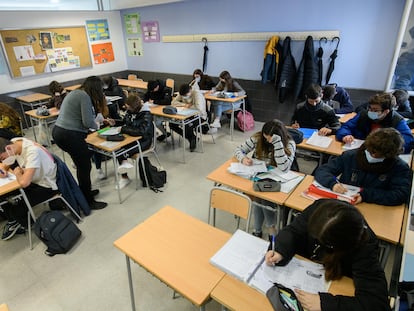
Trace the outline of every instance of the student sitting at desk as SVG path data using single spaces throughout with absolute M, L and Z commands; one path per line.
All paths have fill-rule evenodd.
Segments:
M 277 167 L 281 172 L 286 172 L 291 169 L 298 170 L 297 164 L 295 158 L 296 145 L 287 130 L 284 124 L 277 119 L 267 122 L 263 126 L 262 131 L 256 133 L 248 139 L 241 145 L 235 149 L 234 155 L 243 165 L 252 165 L 253 160 L 246 155 L 253 151 L 253 158 L 265 161 L 267 165 L 271 165 Z M 262 237 L 262 229 L 264 220 L 270 236 L 275 234 L 275 213 L 260 207 L 253 203 L 253 208 L 255 227 L 253 235 Z M 271 206 L 272 203 L 256 198 L 255 201 L 266 206 Z
M 176 96 L 172 103 L 173 106 L 180 107 L 190 108 L 195 109 L 200 111 L 201 122 L 205 122 L 207 120 L 206 103 L 205 99 L 203 95 L 197 88 L 197 83 L 194 83 L 192 88 L 190 85 L 186 84 L 181 85 L 179 91 L 179 95 Z M 195 121 L 191 123 L 186 125 L 185 128 L 185 134 L 190 144 L 190 151 L 193 152 L 196 147 L 196 136 L 194 131 L 198 125 Z M 177 133 L 182 136 L 183 132 L 182 128 L 177 124 L 170 124 L 170 128 Z M 201 130 L 207 134 L 208 129 L 208 125 Z
M 216 86 L 216 84 L 211 78 L 211 77 L 203 73 L 204 72 L 200 69 L 196 69 L 195 71 L 194 69 L 193 76 L 192 74 L 193 80 L 189 83 L 191 87 L 195 83 L 197 83 L 199 87 L 200 90 L 210 90 Z
M 23 188 L 30 203 L 33 206 L 42 202 L 54 196 L 58 191 L 56 180 L 57 167 L 51 154 L 47 150 L 36 143 L 26 138 L 18 137 L 11 140 L 0 138 L 0 159 L 2 163 L 0 163 L 0 178 L 6 178 L 9 168 L 17 162 L 17 166 L 13 169 L 13 173 L 21 187 Z M 27 207 L 23 200 L 10 201 L 10 202 L 2 206 L 8 221 L 3 229 L 2 240 L 9 240 L 16 234 L 24 234 L 27 227 Z M 9 197 L 19 193 L 18 191 L 14 193 L 10 193 L 5 197 Z M 4 196 L 0 201 L 7 200 Z
M 343 124 L 341 128 L 336 132 L 336 140 L 346 143 L 351 143 L 355 138 L 364 140 L 371 131 L 380 128 L 394 128 L 399 131 L 405 141 L 404 148 L 404 153 L 410 153 L 414 139 L 410 129 L 402 116 L 391 108 L 395 106 L 395 97 L 387 93 L 375 94 L 370 98 L 369 103 L 368 111 L 362 110 L 353 118 Z
M 107 96 L 118 96 L 122 98 L 118 100 L 109 105 L 108 104 L 109 113 L 110 117 L 114 119 L 120 119 L 119 112 L 120 107 L 122 109 L 127 97 L 123 89 L 119 86 L 118 81 L 118 80 L 110 75 L 109 75 L 102 77 L 102 80 L 104 84 L 104 95 Z
M 148 104 L 143 102 L 139 96 L 131 93 L 128 97 L 125 103 L 126 113 L 122 121 L 115 122 L 114 120 L 109 120 L 111 125 L 122 125 L 121 132 L 132 136 L 143 136 L 139 141 L 142 151 L 144 151 L 151 147 L 154 131 L 152 115 Z M 127 161 L 127 158 L 139 152 L 138 146 L 117 159 L 121 165 L 118 168 L 118 172 L 120 173 L 122 178 L 119 182 L 119 188 L 121 189 L 127 186 L 131 181 L 128 176 L 127 170 L 134 167 Z M 133 146 L 128 145 L 123 148 L 127 149 Z
M 329 84 L 323 87 L 323 95 L 322 100 L 327 104 L 334 109 L 336 114 L 344 114 L 348 113 L 353 112 L 354 108 L 349 95 L 345 89 L 341 87 L 338 87 L 336 83 L 332 84 Z
M 394 108 L 393 109 L 395 110 L 401 115 L 405 118 L 412 119 L 413 117 L 411 106 L 409 99 L 409 95 L 407 91 L 403 89 L 398 89 L 393 92 L 393 96 L 394 96 L 396 100 L 396 104 Z
M 305 128 L 318 129 L 320 135 L 324 136 L 334 134 L 341 126 L 337 118 L 333 109 L 322 101 L 322 88 L 316 84 L 312 84 L 305 90 L 306 101 L 298 104 L 292 118 L 292 127 L 296 129 L 301 128 L 299 127 Z
M 282 229 L 276 237 L 274 248 L 266 253 L 266 263 L 270 265 L 286 265 L 296 253 L 300 255 L 323 264 L 325 269 L 325 277 L 326 281 L 337 280 L 344 276 L 352 278 L 355 286 L 355 297 L 335 295 L 324 292 L 314 294 L 296 289 L 295 293 L 303 308 L 307 310 L 318 311 L 333 311 L 342 310 L 363 311 L 370 310 L 381 311 L 390 310 L 387 286 L 384 272 L 379 263 L 379 256 L 378 241 L 374 233 L 369 227 L 361 213 L 354 207 L 348 203 L 332 199 L 322 199 L 316 201 L 306 208 L 301 214 L 297 216 L 291 224 Z
M 60 83 L 54 80 L 55 81 L 50 82 L 48 88 L 50 93 L 52 97 L 49 100 L 48 104 L 48 108 L 56 107 L 59 110 L 64 99 L 67 94 L 67 92 Z
M 236 97 L 245 95 L 246 93 L 245 91 L 236 80 L 233 79 L 228 71 L 224 71 L 220 73 L 219 78 L 220 80 L 218 84 L 213 88 L 211 92 L 221 91 L 226 92 L 231 92 Z M 223 112 L 231 109 L 240 107 L 241 101 L 233 103 L 219 101 L 215 101 L 212 103 L 214 111 L 214 118 L 215 118 L 213 122 L 210 126 L 214 128 L 220 128 L 221 126 L 220 120 Z
M 166 86 L 164 81 L 158 80 L 152 80 L 148 82 L 147 87 L 147 91 L 144 96 L 144 102 L 148 102 L 152 104 L 161 105 L 170 105 L 172 100 L 172 89 Z M 156 125 L 159 130 L 163 134 L 156 138 L 159 142 L 163 141 L 171 135 L 167 132 L 161 121 L 156 121 Z
M 403 144 L 403 140 L 399 132 L 392 128 L 383 128 L 370 133 L 365 142 L 359 149 L 345 151 L 342 155 L 332 159 L 327 163 L 316 169 L 314 174 L 317 181 L 324 186 L 329 188 L 336 192 L 345 193 L 346 190 L 341 183 L 362 187 L 360 193 L 356 195 L 357 203 L 364 202 L 385 205 L 398 205 L 407 202 L 410 193 L 411 175 L 410 167 L 398 156 L 402 149 Z M 338 180 L 336 176 L 340 176 Z

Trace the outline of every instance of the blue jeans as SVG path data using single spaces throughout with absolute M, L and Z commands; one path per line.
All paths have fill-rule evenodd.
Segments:
M 257 202 L 263 205 L 270 206 L 275 208 L 274 212 L 267 209 L 265 209 L 257 205 L 254 201 L 252 202 L 253 208 L 254 224 L 254 228 L 255 232 L 262 232 L 262 228 L 264 221 L 267 228 L 268 227 L 276 226 L 276 208 L 274 204 L 264 200 L 259 199 L 255 199 Z
M 217 101 L 212 102 L 212 103 L 214 111 L 214 116 L 217 120 L 218 117 L 220 119 L 222 115 L 223 112 L 229 110 L 233 109 L 233 106 L 234 104 L 234 108 L 239 108 L 241 104 L 241 102 L 237 102 L 233 104 L 230 103 L 218 101 Z

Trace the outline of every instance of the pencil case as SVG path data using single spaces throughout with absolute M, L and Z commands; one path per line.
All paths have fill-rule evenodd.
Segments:
M 281 188 L 281 182 L 268 178 L 263 178 L 265 179 L 260 179 L 253 182 L 253 187 L 254 191 L 263 192 L 279 192 Z
M 277 311 L 303 311 L 303 307 L 302 307 L 293 290 L 282 285 L 278 283 L 274 283 L 274 285 L 265 293 L 274 310 Z

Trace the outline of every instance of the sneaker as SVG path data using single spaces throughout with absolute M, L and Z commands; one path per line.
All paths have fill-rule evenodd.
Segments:
M 121 178 L 119 181 L 118 185 L 116 185 L 115 189 L 122 189 L 126 187 L 131 181 L 128 177 L 126 178 Z
M 217 120 L 216 118 L 212 124 L 210 124 L 210 127 L 217 128 L 221 128 L 221 126 L 220 119 L 217 118 Z
M 16 221 L 11 221 L 13 222 L 8 222 L 4 227 L 2 236 L 2 240 L 6 241 L 7 240 L 11 239 L 15 234 L 23 234 L 25 233 L 25 229 Z
M 170 132 L 169 134 L 168 132 L 167 135 L 165 135 L 163 134 L 157 137 L 157 141 L 161 142 L 165 140 L 167 138 L 171 136 Z
M 207 132 L 206 134 L 213 135 L 211 134 L 216 134 L 218 131 L 218 129 L 216 128 L 211 127 Z
M 101 202 L 93 200 L 94 201 L 90 201 L 89 204 L 91 210 L 97 210 L 105 208 L 107 205 L 107 203 L 103 202 Z
M 99 180 L 103 180 L 106 179 L 106 176 L 102 169 L 98 169 L 97 172 L 97 177 Z
M 120 166 L 118 168 L 118 173 L 120 174 L 124 174 L 128 172 L 128 170 L 133 168 L 134 166 L 126 160 L 124 160 Z

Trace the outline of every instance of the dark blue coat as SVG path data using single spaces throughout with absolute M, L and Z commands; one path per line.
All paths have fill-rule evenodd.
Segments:
M 361 147 L 360 149 L 345 151 L 342 155 L 332 159 L 327 163 L 317 168 L 314 174 L 316 180 L 322 185 L 331 189 L 335 183 L 335 177 L 340 175 L 339 180 L 341 183 L 362 187 L 361 195 L 363 202 L 385 205 L 399 205 L 407 202 L 410 193 L 411 177 L 411 172 L 409 166 L 402 160 L 398 157 L 395 159 L 387 159 L 382 163 L 369 164 L 366 160 L 364 152 L 365 148 Z

